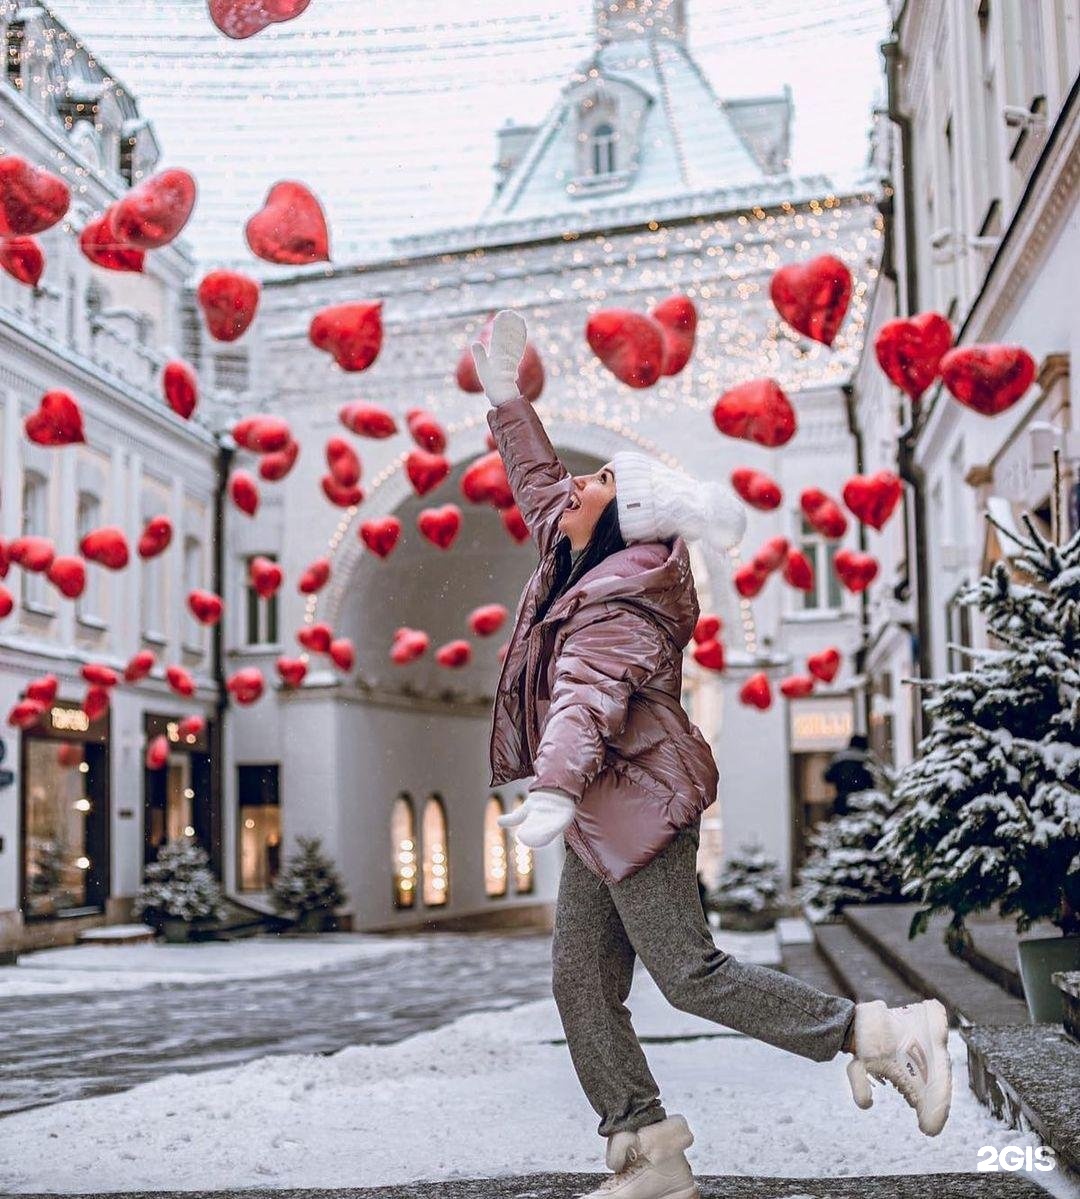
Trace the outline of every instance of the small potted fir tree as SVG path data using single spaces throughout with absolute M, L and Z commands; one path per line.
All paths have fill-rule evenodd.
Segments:
M 200 931 L 212 928 L 225 914 L 220 888 L 210 868 L 207 854 L 191 838 L 181 837 L 165 844 L 159 849 L 156 861 L 146 866 L 143 883 L 136 893 L 133 914 L 162 934 L 167 942 L 184 942 L 194 939 Z
M 288 861 L 284 869 L 274 881 L 271 893 L 271 900 L 276 911 L 295 919 L 300 930 L 306 932 L 326 932 L 333 924 L 335 910 L 347 900 L 339 875 L 332 862 L 322 851 L 320 838 L 297 837 L 298 850 Z
M 720 913 L 721 928 L 742 931 L 758 931 L 774 927 L 780 909 L 781 881 L 778 861 L 766 853 L 762 844 L 755 841 L 742 844 L 725 863 L 715 887 L 707 896 L 707 905 Z

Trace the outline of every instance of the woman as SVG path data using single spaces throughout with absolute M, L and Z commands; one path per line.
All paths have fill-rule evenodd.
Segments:
M 516 312 L 499 312 L 488 345 L 471 346 L 478 374 L 493 408 L 487 415 L 519 510 L 538 545 L 540 560 L 522 595 L 497 690 L 491 741 L 492 786 L 533 775 L 524 805 L 499 821 L 533 849 L 564 835 L 566 848 L 553 925 L 553 989 L 576 1074 L 600 1121 L 612 1177 L 584 1199 L 695 1199 L 699 1194 L 684 1152 L 694 1139 L 683 1116 L 666 1114 L 625 1005 L 638 956 L 672 1005 L 818 1062 L 843 1050 L 853 1054 L 847 1070 L 856 1104 L 871 1106 L 869 1075 L 894 1084 L 917 1112 L 922 1132 L 936 1136 L 948 1115 L 951 1087 L 945 1009 L 936 999 L 895 1009 L 827 994 L 779 971 L 736 960 L 715 946 L 699 901 L 695 871 L 701 813 L 716 797 L 718 774 L 709 746 L 680 704 L 682 654 L 700 613 L 684 538 L 702 538 L 710 551 L 740 540 L 746 515 L 726 486 L 698 483 L 635 452 L 620 452 L 594 474 L 571 477 L 561 464 L 531 403 L 518 393 L 517 374 L 526 339 L 525 323 Z

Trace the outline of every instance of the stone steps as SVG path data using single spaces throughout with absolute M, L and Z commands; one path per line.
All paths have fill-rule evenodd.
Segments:
M 884 962 L 879 954 L 856 935 L 846 923 L 824 923 L 813 927 L 817 948 L 846 995 L 860 1003 L 882 998 L 889 1007 L 920 1001 L 924 997 Z

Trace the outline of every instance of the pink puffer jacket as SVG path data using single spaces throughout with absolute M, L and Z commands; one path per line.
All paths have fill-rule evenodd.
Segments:
M 532 403 L 520 396 L 489 410 L 488 417 L 519 509 L 538 546 L 540 559 L 522 594 L 496 692 L 491 737 L 491 786 L 534 775 L 529 789 L 562 791 L 577 802 L 576 816 L 564 834 L 567 843 L 593 872 L 609 883 L 620 881 L 645 865 L 716 799 L 718 772 L 708 743 L 681 706 L 682 656 L 700 612 L 684 539 L 631 545 L 595 566 L 554 603 L 543 620 L 533 626 L 533 618 L 554 577 L 557 523 L 571 492 L 571 477 L 558 458 Z

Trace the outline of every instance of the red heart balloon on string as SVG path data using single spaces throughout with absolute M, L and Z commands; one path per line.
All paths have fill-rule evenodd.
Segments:
M 255 703 L 262 696 L 264 689 L 264 680 L 261 670 L 255 667 L 246 667 L 234 673 L 226 682 L 226 688 L 238 704 L 245 706 Z
M 36 411 L 29 414 L 24 421 L 24 430 L 29 440 L 40 445 L 53 447 L 85 443 L 85 438 L 82 413 L 78 404 L 71 395 L 63 391 L 51 391 L 43 396 Z
M 586 326 L 586 338 L 590 347 L 606 368 L 622 382 L 634 388 L 641 389 L 653 386 L 661 376 L 665 358 L 665 330 L 656 319 L 627 309 L 615 308 L 600 311 L 589 316 Z
M 813 677 L 806 675 L 793 675 L 782 680 L 779 685 L 782 693 L 788 699 L 804 698 L 812 694 L 815 686 L 815 681 Z
M 170 688 L 176 693 L 184 697 L 190 697 L 195 693 L 196 687 L 193 677 L 187 669 L 178 665 L 168 665 L 166 669 L 166 680 Z
M 331 566 L 328 559 L 320 558 L 311 563 L 302 574 L 297 585 L 299 591 L 303 594 L 314 594 L 321 590 L 329 580 L 331 572 Z
M 242 470 L 235 470 L 229 478 L 229 491 L 230 497 L 237 508 L 248 516 L 254 516 L 258 508 L 260 498 L 257 482 L 249 472 Z
M 8 546 L 8 557 L 10 561 L 28 571 L 38 573 L 47 571 L 55 556 L 54 544 L 50 539 L 35 535 L 28 535 L 11 540 Z
M 733 577 L 733 582 L 736 589 L 742 598 L 752 598 L 760 593 L 768 578 L 768 572 L 763 572 L 751 564 L 744 564 L 735 571 Z
M 468 624 L 473 633 L 479 636 L 491 636 L 504 624 L 509 612 L 505 606 L 496 603 L 481 606 L 472 610 L 468 617 Z
M 258 282 L 235 271 L 217 270 L 205 275 L 197 290 L 197 298 L 210 336 L 218 341 L 231 342 L 241 337 L 251 324 L 256 314 L 261 290 Z
M 525 349 L 519 364 L 516 382 L 521 395 L 532 402 L 536 401 L 543 391 L 545 376 L 542 360 L 531 338 L 527 338 Z M 486 349 L 490 349 L 490 338 L 496 314 L 492 313 L 477 335 L 469 340 L 462 352 L 457 365 L 455 376 L 458 387 L 468 393 L 480 393 L 483 389 L 476 371 L 471 349 L 471 342 L 478 339 Z
M 739 700 L 742 704 L 763 710 L 767 710 L 772 705 L 772 696 L 771 689 L 767 675 L 762 671 L 749 677 L 743 685 L 739 693 Z
M 29 699 L 24 699 L 17 702 L 9 711 L 7 719 L 9 726 L 25 730 L 34 727 L 40 723 L 47 709 L 47 705 L 39 700 Z
M 283 570 L 278 563 L 264 556 L 259 555 L 252 558 L 249 567 L 249 579 L 252 586 L 260 598 L 267 599 L 277 592 L 283 581 Z
M 327 499 L 336 506 L 347 508 L 357 506 L 363 501 L 364 495 L 363 489 L 359 485 L 345 486 L 337 482 L 333 475 L 322 476 L 321 483 L 323 492 Z
M 0 586 L 0 618 L 4 618 L 10 615 L 14 608 L 14 599 L 10 592 L 4 587 Z
M 851 512 L 862 522 L 877 530 L 881 529 L 899 505 L 903 495 L 903 485 L 898 476 L 886 469 L 871 475 L 855 475 L 845 483 L 842 494 L 845 503 Z
M 952 344 L 952 326 L 944 316 L 932 311 L 909 318 L 900 318 L 885 322 L 879 329 L 874 338 L 875 355 L 882 370 L 892 383 L 917 402 L 936 377 L 941 360 Z
M 807 659 L 807 667 L 811 675 L 825 683 L 831 683 L 838 673 L 841 663 L 841 653 L 834 647 L 830 647 L 811 655 Z
M 235 40 L 247 39 L 271 25 L 296 18 L 306 10 L 312 0 L 208 0 L 209 12 L 212 21 L 223 34 Z
M 695 644 L 692 654 L 695 661 L 704 668 L 719 672 L 725 669 L 726 664 L 724 647 L 719 640 L 714 637 L 702 641 Z
M 851 592 L 858 593 L 864 591 L 878 574 L 879 564 L 872 555 L 848 549 L 844 549 L 837 552 L 834 559 L 834 570 L 841 583 Z
M 173 526 L 170 518 L 165 515 L 159 515 L 147 520 L 137 544 L 137 553 L 141 559 L 151 559 L 164 551 L 171 542 L 173 534 Z
M 827 346 L 831 346 L 843 322 L 852 293 L 852 277 L 846 265 L 835 256 L 826 254 L 804 263 L 787 265 L 774 272 L 770 284 L 770 296 L 779 315 L 796 331 Z
M 163 369 L 162 380 L 163 393 L 167 403 L 172 410 L 183 419 L 189 419 L 195 410 L 198 399 L 198 380 L 195 371 L 184 361 L 174 360 L 167 363 Z
M 16 155 L 6 153 L 0 160 L 0 237 L 28 236 L 42 232 L 57 224 L 67 212 L 70 204 L 70 189 L 62 178 Z
M 296 181 L 282 181 L 273 185 L 268 194 L 262 210 L 250 218 L 244 228 L 248 246 L 257 257 L 276 264 L 297 265 L 329 260 L 329 234 L 324 212 L 318 200 L 306 186 Z
M 697 312 L 694 304 L 686 295 L 675 295 L 667 299 L 651 310 L 650 316 L 659 323 L 663 331 L 664 357 L 661 373 L 665 376 L 673 376 L 679 374 L 687 364 L 693 352 L 697 322 Z
M 379 557 L 384 559 L 392 552 L 398 541 L 402 528 L 400 520 L 392 515 L 378 518 L 372 518 L 361 523 L 358 534 L 367 548 Z
M 445 644 L 436 651 L 435 658 L 440 666 L 448 668 L 458 668 L 467 664 L 471 657 L 471 647 L 469 641 L 458 639 Z
M 354 401 L 343 406 L 339 411 L 339 419 L 344 426 L 356 435 L 377 439 L 382 439 L 393 435 L 398 431 L 396 422 L 392 414 L 385 407 L 362 401 Z
M 200 589 L 194 589 L 188 594 L 187 605 L 193 616 L 201 623 L 207 625 L 216 625 L 223 615 L 224 605 L 221 597 L 214 593 Z
M 315 347 L 330 354 L 342 369 L 351 372 L 363 371 L 375 361 L 381 348 L 383 334 L 381 318 L 382 301 L 339 304 L 323 309 L 314 316 L 309 327 L 309 339 Z
M 476 459 L 464 472 L 460 481 L 460 493 L 472 503 L 486 503 L 500 509 L 511 507 L 515 502 L 501 455 L 496 451 Z
M 405 627 L 395 630 L 390 656 L 392 661 L 396 664 L 402 665 L 414 660 L 424 654 L 430 645 L 430 637 L 422 631 Z
M 36 240 L 30 237 L 11 237 L 0 239 L 0 266 L 11 276 L 21 283 L 36 288 L 45 269 L 45 254 Z
M 795 413 L 787 397 L 773 379 L 757 379 L 740 384 L 724 393 L 713 407 L 712 415 L 717 428 L 725 435 L 754 442 L 769 448 L 775 448 L 788 442 L 795 433 L 797 425 Z
M 440 507 L 425 509 L 420 512 L 417 519 L 417 526 L 421 534 L 431 543 L 444 550 L 450 547 L 460 531 L 462 517 L 461 510 L 454 504 L 448 503 Z
M 446 432 L 432 413 L 423 410 L 413 409 L 406 413 L 407 427 L 417 445 L 430 452 L 441 453 L 445 450 L 447 441 Z
M 330 657 L 339 670 L 350 673 L 355 664 L 355 649 L 351 640 L 347 638 L 337 638 L 332 641 L 329 648 Z
M 444 456 L 417 448 L 410 451 L 405 460 L 405 470 L 413 489 L 417 495 L 425 495 L 441 483 L 450 474 L 450 464 Z
M 692 635 L 694 641 L 700 644 L 718 637 L 723 627 L 723 623 L 720 617 L 713 614 L 702 614 L 697 621 Z
M 47 674 L 31 680 L 26 686 L 23 698 L 30 699 L 49 705 L 54 701 L 58 692 L 59 680 L 55 674 Z
M 523 519 L 517 506 L 514 505 L 501 511 L 500 515 L 504 525 L 511 537 L 519 544 L 529 539 L 530 535 L 529 530 Z
M 149 675 L 155 664 L 155 656 L 150 650 L 139 650 L 131 657 L 125 667 L 123 674 L 124 680 L 129 683 L 137 682 Z
M 105 526 L 89 532 L 80 541 L 80 551 L 85 558 L 114 571 L 124 569 L 129 563 L 129 551 L 126 537 L 120 528 L 113 526 Z
M 87 582 L 86 566 L 82 559 L 74 556 L 56 556 L 45 573 L 48 579 L 67 599 L 75 599 L 83 594 Z
M 81 677 L 88 683 L 94 686 L 109 688 L 116 686 L 119 682 L 119 675 L 109 667 L 102 664 L 88 663 L 81 668 Z
M 791 586 L 799 591 L 809 592 L 814 589 L 814 578 L 813 569 L 807 557 L 799 550 L 793 548 L 788 551 L 783 570 L 783 579 Z
M 286 656 L 282 656 L 277 659 L 276 666 L 279 675 L 285 685 L 289 687 L 297 687 L 301 685 L 306 675 L 308 667 L 306 661 L 300 658 L 290 658 Z
M 204 717 L 196 713 L 185 717 L 178 723 L 177 730 L 179 737 L 186 740 L 198 738 L 206 727 L 206 721 Z
M 774 537 L 767 540 L 752 558 L 752 567 L 762 574 L 767 575 L 778 569 L 784 564 L 790 548 L 788 540 L 783 537 Z
M 807 521 L 815 530 L 828 539 L 837 539 L 845 534 L 848 524 L 847 519 L 837 503 L 822 491 L 814 488 L 803 490 L 800 499 L 800 506 Z
M 741 467 L 734 470 L 731 475 L 731 484 L 736 493 L 750 506 L 758 510 L 767 511 L 775 510 L 782 503 L 783 495 L 781 488 L 772 478 L 762 472 L 749 468 Z
M 82 705 L 89 722 L 93 723 L 101 718 L 107 713 L 110 706 L 110 694 L 107 688 L 99 686 L 90 686 L 86 691 Z
M 143 250 L 160 249 L 174 240 L 187 224 L 195 205 L 197 189 L 194 177 L 186 170 L 174 168 L 160 172 L 135 186 L 109 210 L 111 229 L 117 242 Z
M 296 637 L 299 644 L 310 652 L 328 654 L 333 637 L 332 627 L 325 623 L 314 623 L 304 627 L 297 632 Z
M 347 488 L 353 487 L 359 482 L 361 475 L 361 463 L 357 454 L 343 438 L 333 437 L 327 441 L 325 449 L 326 459 L 332 476 L 339 486 Z
M 290 425 L 282 418 L 270 415 L 259 414 L 244 418 L 234 424 L 231 431 L 234 441 L 242 448 L 255 453 L 266 453 L 282 451 L 291 439 Z
M 91 263 L 102 268 L 118 272 L 139 273 L 143 271 L 145 263 L 145 252 L 118 241 L 111 227 L 111 209 L 101 216 L 87 223 L 80 234 L 79 241 L 80 250 Z
M 284 448 L 278 451 L 263 454 L 259 466 L 259 474 L 262 479 L 271 482 L 276 482 L 287 476 L 297 461 L 300 451 L 300 444 L 294 439 L 290 438 Z
M 169 743 L 166 734 L 158 734 L 148 743 L 145 755 L 145 764 L 147 769 L 156 770 L 164 768 L 167 763 L 169 755 Z
M 1037 365 L 1031 355 L 1023 348 L 1016 346 L 975 344 L 956 348 L 945 354 L 940 363 L 940 373 L 946 388 L 963 405 L 985 416 L 999 415 L 1020 400 L 1034 379 Z

